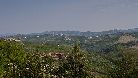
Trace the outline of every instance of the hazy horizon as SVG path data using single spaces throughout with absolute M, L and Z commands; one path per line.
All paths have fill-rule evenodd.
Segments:
M 127 29 L 138 28 L 138 21 L 137 23 L 138 17 L 138 0 L 0 0 L 0 33 L 37 33 L 47 31 L 68 31 L 66 30 L 73 31 L 90 31 L 95 32 L 111 30 L 116 29 Z

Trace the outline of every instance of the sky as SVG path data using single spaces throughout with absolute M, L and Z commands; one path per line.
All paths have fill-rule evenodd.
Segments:
M 0 0 L 0 33 L 34 33 L 48 31 L 65 31 L 67 30 L 72 31 L 76 30 L 77 31 L 94 31 L 92 32 L 99 31 L 104 31 L 112 29 L 125 29 L 138 28 L 138 0 Z

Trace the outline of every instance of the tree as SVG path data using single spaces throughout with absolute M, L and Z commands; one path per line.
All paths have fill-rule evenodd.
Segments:
M 67 78 L 84 78 L 91 77 L 86 65 L 85 64 L 86 60 L 84 60 L 84 55 L 81 53 L 78 45 L 75 45 L 73 50 L 72 54 L 67 55 L 66 59 L 61 60 L 59 68 L 58 68 L 56 72 L 55 70 L 55 75 L 56 75 L 60 78 L 64 77 Z
M 0 41 L 0 76 L 9 77 L 15 77 L 19 74 L 18 72 L 20 68 L 21 66 L 22 68 L 22 65 L 25 61 L 25 56 L 26 56 L 24 51 L 23 48 L 22 44 L 19 43 L 15 41 L 1 40 Z
M 124 49 L 120 50 L 121 52 L 120 51 L 121 57 L 118 59 L 112 59 L 111 63 L 112 61 L 114 64 L 114 65 L 109 72 L 109 76 L 115 78 L 137 78 L 138 76 L 137 72 L 138 74 L 138 67 L 137 69 L 138 63 L 138 50 L 134 49 L 127 48 L 129 49 Z

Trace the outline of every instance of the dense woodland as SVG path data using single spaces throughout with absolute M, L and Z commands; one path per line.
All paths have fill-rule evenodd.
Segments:
M 38 35 L 39 34 L 29 35 L 20 35 L 20 34 L 8 37 L 9 38 L 1 38 L 0 41 L 0 78 L 138 78 L 138 47 L 137 49 L 138 43 L 137 39 L 138 37 L 138 33 L 128 34 L 129 33 L 125 34 L 110 34 L 95 36 L 85 36 L 81 35 L 81 36 L 59 34 L 59 35 L 44 34 Z M 132 38 L 130 39 L 126 39 L 129 40 L 124 42 L 123 38 Z M 19 40 L 14 40 L 17 39 Z

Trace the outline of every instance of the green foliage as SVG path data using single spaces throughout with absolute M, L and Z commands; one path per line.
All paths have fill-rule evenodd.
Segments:
M 86 61 L 84 58 L 84 54 L 80 52 L 79 46 L 77 45 L 74 46 L 73 52 L 66 55 L 65 56 L 67 57 L 59 60 L 56 60 L 50 56 L 49 57 L 48 53 L 43 52 L 39 52 L 39 50 L 35 51 L 37 52 L 24 52 L 23 47 L 21 44 L 14 41 L 7 41 L 1 40 L 0 43 L 0 63 L 0 70 L 1 74 L 0 76 L 4 78 L 39 78 L 49 78 L 53 77 L 60 78 L 62 77 L 67 78 L 83 78 L 90 77 L 90 73 L 86 65 Z M 39 49 L 39 47 L 37 48 Z
M 23 71 L 20 72 L 20 76 L 18 77 L 27 78 L 46 78 L 44 77 L 48 78 L 52 77 L 51 71 L 52 72 L 54 65 L 53 67 L 54 63 L 54 60 L 51 58 L 47 56 L 43 53 L 42 54 L 40 53 L 28 53 L 27 56 L 26 63 L 25 61 L 24 68 L 23 66 L 21 70 Z
M 19 70 L 17 69 L 21 67 L 20 66 L 24 63 L 25 59 L 25 55 L 26 57 L 24 50 L 23 51 L 23 46 L 21 44 L 14 41 L 12 41 L 0 40 L 0 76 L 5 75 L 8 73 L 11 75 L 12 73 L 16 72 L 15 69 Z
M 116 78 L 137 78 L 138 76 L 137 72 L 138 74 L 138 68 L 137 70 L 138 64 L 138 56 L 137 58 L 138 54 L 138 50 L 134 49 L 124 49 L 119 51 L 123 51 L 121 52 L 120 52 L 122 56 L 118 59 L 112 59 L 111 63 L 112 61 L 114 64 L 114 65 L 109 72 L 109 76 Z
M 68 36 L 61 36 L 63 37 L 57 36 L 53 36 L 51 35 L 46 37 L 42 35 L 43 36 L 39 36 L 39 38 L 35 36 L 33 36 L 33 38 L 30 37 L 27 42 L 27 39 L 23 41 L 24 47 L 21 43 L 13 41 L 4 40 L 0 40 L 0 78 L 90 78 L 94 77 L 99 78 L 136 78 L 138 77 L 137 72 L 138 74 L 138 50 L 129 48 L 128 46 L 134 45 L 136 45 L 132 43 L 124 44 L 117 43 L 113 42 L 115 41 L 117 37 L 115 35 L 113 38 L 107 35 L 107 36 L 96 37 L 91 39 L 87 39 L 87 37 L 79 36 L 70 36 L 71 40 L 68 41 L 63 38 Z M 58 54 L 63 53 L 63 58 L 58 59 L 56 56 L 57 60 L 54 56 L 48 54 L 53 52 Z M 75 44 L 73 48 L 72 45 L 77 40 L 79 41 L 79 45 Z M 92 52 L 95 51 L 97 52 Z
M 60 65 L 56 72 L 56 73 L 58 76 L 60 78 L 64 77 L 65 78 L 87 78 L 92 77 L 90 74 L 89 70 L 86 64 L 87 61 L 86 60 L 84 57 L 84 55 L 80 52 L 79 47 L 78 45 L 75 45 L 73 50 L 73 54 L 69 54 L 66 58 L 67 59 L 62 60 L 62 62 L 60 62 Z

